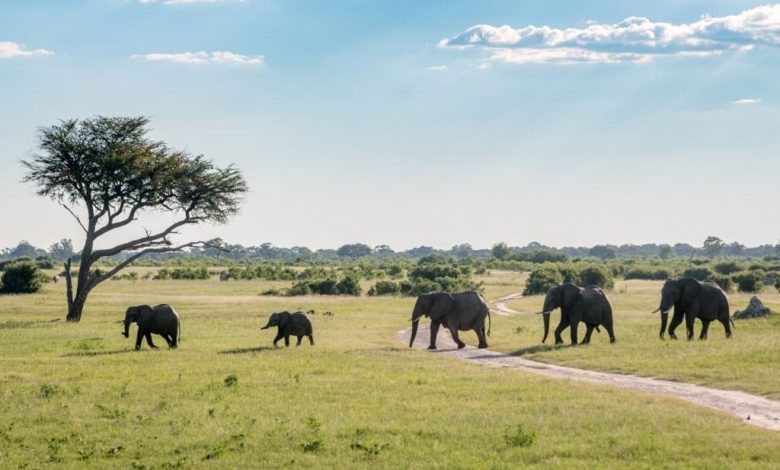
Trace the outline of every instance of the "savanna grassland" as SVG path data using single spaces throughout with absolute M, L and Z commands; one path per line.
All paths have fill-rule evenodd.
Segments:
M 110 281 L 94 290 L 80 324 L 51 321 L 64 317 L 64 285 L 47 284 L 39 294 L 0 297 L 0 456 L 3 468 L 258 468 L 288 466 L 331 468 L 773 468 L 780 459 L 780 433 L 749 426 L 723 414 L 664 397 L 611 388 L 548 379 L 507 370 L 484 368 L 405 347 L 395 335 L 407 326 L 414 299 L 395 297 L 267 297 L 258 293 L 290 282 L 248 281 L 220 282 L 214 278 L 202 281 Z M 539 311 L 540 297 L 523 299 L 509 306 L 524 313 L 514 317 L 493 316 L 491 347 L 549 361 L 611 370 L 642 371 L 648 374 L 741 388 L 772 396 L 779 389 L 766 369 L 777 353 L 777 320 L 738 321 L 734 339 L 727 342 L 713 324 L 708 342 L 662 342 L 657 338 L 658 318 L 647 313 L 657 305 L 658 282 L 619 282 L 611 296 L 615 305 L 617 344 L 611 346 L 597 333 L 590 347 L 540 349 L 541 319 L 529 312 Z M 120 335 L 124 309 L 131 304 L 174 304 L 182 317 L 182 339 L 179 350 L 132 350 L 135 326 L 128 340 Z M 316 345 L 271 349 L 272 331 L 259 331 L 269 313 L 284 309 L 312 309 Z M 523 274 L 496 272 L 484 279 L 489 300 L 522 290 Z M 779 296 L 765 296 L 773 310 L 780 309 Z M 744 304 L 742 296 L 732 296 L 732 305 Z M 465 342 L 474 344 L 473 333 L 464 333 Z M 717 369 L 718 358 L 726 362 L 721 373 Z
M 512 327 L 497 329 L 493 348 L 532 359 L 596 370 L 627 373 L 699 384 L 718 388 L 742 390 L 780 400 L 780 347 L 780 314 L 758 319 L 735 320 L 732 338 L 727 340 L 722 325 L 718 322 L 711 323 L 706 341 L 685 341 L 685 322 L 677 328 L 678 341 L 659 340 L 660 320 L 659 314 L 649 314 L 659 306 L 662 281 L 628 280 L 617 280 L 614 289 L 607 293 L 613 306 L 617 344 L 610 346 L 606 332 L 594 333 L 590 345 L 583 347 L 554 347 L 553 331 L 560 318 L 560 311 L 553 312 L 551 319 L 551 332 L 546 345 L 540 344 L 543 333 L 542 318 L 534 313 L 540 311 L 543 303 L 543 296 L 530 296 L 513 301 L 508 306 L 521 313 L 507 321 Z M 758 295 L 773 312 L 780 312 L 780 295 L 776 289 L 767 287 Z M 746 307 L 752 294 L 742 293 L 728 293 L 732 313 Z M 695 335 L 697 339 L 701 328 L 700 320 L 696 320 Z M 568 329 L 561 335 L 567 345 L 570 341 Z M 585 328 L 580 324 L 579 337 L 583 337 Z

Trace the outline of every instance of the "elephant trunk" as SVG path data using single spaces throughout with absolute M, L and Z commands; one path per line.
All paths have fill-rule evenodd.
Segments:
M 542 343 L 545 343 L 549 333 L 550 317 L 550 312 L 543 312 L 544 334 L 542 341 Z
M 127 318 L 124 322 L 124 330 L 122 333 L 125 338 L 128 338 L 129 336 L 129 331 L 130 321 L 127 320 Z
M 410 342 L 409 347 L 411 348 L 412 347 L 416 337 L 419 324 L 419 318 L 412 320 L 412 328 Z
M 660 339 L 664 340 L 664 334 L 667 326 L 668 318 L 668 311 L 662 311 L 661 314 L 661 327 L 659 335 Z

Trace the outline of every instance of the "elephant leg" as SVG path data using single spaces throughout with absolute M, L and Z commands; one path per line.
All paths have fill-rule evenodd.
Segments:
M 149 332 L 145 334 L 146 341 L 150 348 L 156 349 L 159 348 L 155 345 L 154 344 L 152 340 L 151 332 Z
M 707 334 L 710 322 L 710 320 L 706 320 L 702 319 L 702 328 L 699 339 L 702 340 L 706 340 L 707 338 Z
M 278 335 L 274 338 L 273 343 L 274 348 L 278 348 L 277 343 L 279 341 L 284 337 L 280 334 L 276 334 Z
M 143 339 L 145 335 L 145 332 L 141 329 L 139 328 L 137 332 L 137 336 L 135 346 L 135 350 L 140 350 L 141 344 Z
M 604 325 L 605 328 L 608 333 L 610 340 L 611 344 L 616 342 L 616 339 L 614 335 L 613 327 L 612 323 L 609 323 Z
M 301 335 L 302 336 L 297 336 L 297 341 L 296 346 L 300 346 L 301 344 L 301 343 L 303 336 Z
M 488 347 L 487 341 L 486 340 L 485 331 L 484 327 L 473 330 L 476 332 L 478 339 L 479 343 L 478 348 L 483 349 Z
M 591 335 L 596 326 L 595 324 L 586 324 L 586 333 L 584 338 L 581 344 L 588 344 L 590 343 Z
M 313 336 L 314 335 L 310 334 L 309 333 L 308 338 L 310 342 L 310 345 L 314 346 L 314 341 Z
M 675 329 L 682 323 L 683 319 L 683 314 L 681 313 L 675 312 L 669 325 L 668 332 L 671 339 L 677 339 L 675 332 Z
M 573 345 L 577 345 L 578 343 L 578 327 L 579 321 L 572 321 L 571 323 L 570 332 L 571 344 Z
M 569 325 L 569 320 L 568 316 L 562 315 L 559 323 L 554 333 L 555 335 L 555 344 L 564 344 L 562 339 L 561 334 Z
M 436 344 L 436 340 L 438 332 L 440 326 L 440 322 L 432 320 L 430 327 L 430 344 L 428 348 L 429 350 L 433 350 L 437 349 Z
M 179 331 L 175 332 L 170 335 L 171 339 L 171 341 L 170 348 L 175 349 L 176 349 L 178 344 L 178 340 L 177 336 L 178 332 Z
M 719 320 L 723 325 L 725 330 L 726 338 L 731 338 L 732 334 L 730 326 L 730 320 L 731 319 L 727 318 L 724 320 Z
M 285 335 L 284 337 L 285 347 L 289 347 L 290 344 L 289 339 L 289 335 Z
M 691 313 L 686 312 L 685 316 L 687 340 L 690 341 L 693 339 L 694 331 L 694 326 L 695 316 Z
M 169 335 L 167 334 L 163 334 L 161 335 L 166 342 L 169 347 L 170 348 L 172 344 L 172 341 Z
M 459 336 L 457 328 L 449 327 L 453 341 L 457 344 L 458 349 L 463 349 L 466 345 L 459 338 Z

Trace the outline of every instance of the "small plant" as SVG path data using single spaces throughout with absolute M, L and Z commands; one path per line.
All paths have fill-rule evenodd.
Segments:
M 526 330 L 526 328 L 522 326 L 518 326 L 513 329 L 513 330 L 515 334 L 521 334 L 525 332 Z
M 317 451 L 322 448 L 323 444 L 322 438 L 318 437 L 310 441 L 306 442 L 302 445 L 303 451 L 308 453 Z
M 505 432 L 504 437 L 506 443 L 508 447 L 528 447 L 532 445 L 536 437 L 535 432 L 527 432 L 524 428 L 522 424 L 518 424 L 515 428 L 510 428 Z
M 41 397 L 47 399 L 63 393 L 63 391 L 61 387 L 55 384 L 44 383 L 40 387 L 39 393 Z
M 238 379 L 236 375 L 235 374 L 231 374 L 224 379 L 224 383 L 226 387 L 233 387 L 237 385 L 238 383 Z

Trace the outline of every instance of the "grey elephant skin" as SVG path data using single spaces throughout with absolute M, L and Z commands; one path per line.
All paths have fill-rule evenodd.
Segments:
M 289 346 L 289 336 L 297 336 L 297 341 L 296 345 L 300 346 L 303 336 L 309 337 L 310 345 L 314 346 L 313 331 L 310 319 L 303 312 L 296 312 L 292 313 L 286 311 L 282 312 L 274 313 L 269 317 L 268 322 L 261 330 L 265 330 L 274 326 L 278 326 L 277 334 L 273 341 L 273 346 L 278 347 L 276 343 L 284 337 L 285 347 Z
M 146 305 L 132 306 L 128 308 L 125 315 L 123 336 L 129 337 L 129 328 L 131 323 L 137 323 L 138 327 L 135 349 L 139 350 L 141 346 L 142 340 L 145 337 L 150 348 L 158 348 L 153 343 L 151 335 L 156 334 L 162 336 L 168 344 L 169 348 L 176 348 L 180 338 L 180 320 L 178 315 L 174 308 L 166 304 L 163 304 L 153 307 Z
M 723 324 L 727 338 L 731 337 L 729 305 L 727 295 L 716 283 L 699 281 L 692 278 L 666 280 L 661 292 L 661 303 L 657 311 L 661 313 L 661 327 L 659 337 L 664 340 L 664 334 L 667 324 L 669 311 L 673 308 L 673 316 L 668 329 L 669 337 L 676 339 L 675 330 L 685 319 L 686 325 L 687 339 L 692 340 L 694 333 L 694 322 L 697 317 L 702 321 L 702 327 L 700 339 L 706 339 L 710 322 L 717 320 Z
M 561 319 L 554 332 L 556 344 L 563 344 L 561 334 L 566 328 L 570 328 L 571 345 L 578 345 L 578 326 L 580 322 L 585 323 L 587 329 L 581 344 L 586 344 L 590 342 L 592 331 L 602 325 L 607 330 L 611 344 L 616 341 L 613 328 L 613 315 L 611 303 L 601 288 L 595 286 L 581 287 L 569 282 L 550 288 L 546 294 L 542 311 L 544 326 L 543 344 L 548 337 L 551 311 L 561 308 Z
M 460 340 L 458 332 L 472 330 L 476 333 L 479 343 L 478 348 L 488 348 L 486 337 L 490 332 L 490 322 L 486 336 L 485 327 L 485 320 L 490 321 L 488 304 L 482 295 L 476 292 L 451 293 L 438 292 L 420 295 L 417 299 L 412 314 L 412 329 L 410 347 L 412 347 L 416 336 L 420 318 L 424 316 L 431 318 L 429 349 L 436 349 L 436 339 L 439 328 L 442 324 L 449 329 L 453 340 L 457 344 L 459 349 L 465 347 L 465 343 Z

